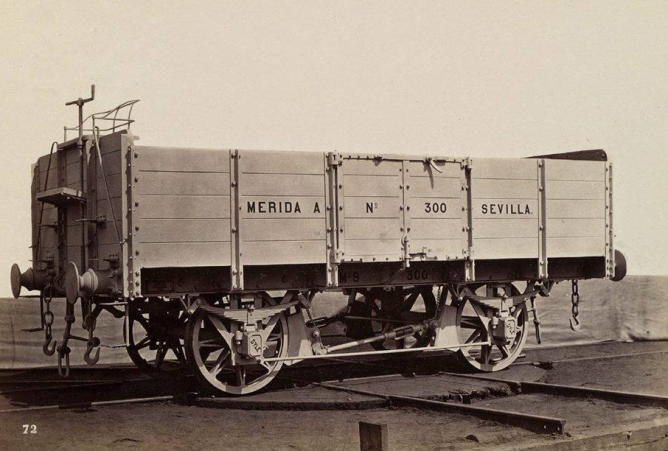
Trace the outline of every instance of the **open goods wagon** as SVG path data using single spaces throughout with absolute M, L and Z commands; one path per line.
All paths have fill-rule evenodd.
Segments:
M 383 353 L 454 350 L 476 370 L 493 371 L 507 367 L 520 353 L 529 332 L 530 312 L 540 341 L 535 298 L 548 295 L 555 282 L 572 279 L 573 328 L 579 328 L 577 280 L 591 278 L 622 279 L 626 266 L 613 241 L 612 168 L 603 151 L 587 151 L 519 159 L 453 158 L 437 155 L 352 154 L 337 152 L 296 152 L 152 147 L 140 145 L 129 129 L 131 118 L 119 120 L 119 109 L 91 116 L 74 128 L 80 137 L 55 145 L 34 165 L 32 190 L 33 234 L 33 267 L 23 274 L 15 264 L 12 270 L 12 289 L 18 298 L 21 287 L 40 291 L 46 355 L 57 352 L 61 374 L 69 373 L 69 339 L 87 340 L 86 362 L 97 362 L 100 342 L 94 335 L 96 317 L 104 310 L 124 320 L 125 340 L 131 359 L 149 373 L 187 365 L 208 390 L 233 394 L 251 393 L 267 385 L 282 367 L 305 359 Z M 342 290 L 349 298 L 347 309 L 329 317 L 313 318 L 310 307 L 317 293 Z M 66 329 L 59 343 L 52 336 L 51 298 L 64 295 L 67 299 Z M 337 345 L 324 344 L 320 329 L 340 322 L 349 340 Z M 88 338 L 71 335 L 77 300 Z M 99 125 L 114 120 L 106 135 Z M 347 351 L 365 345 L 361 351 Z

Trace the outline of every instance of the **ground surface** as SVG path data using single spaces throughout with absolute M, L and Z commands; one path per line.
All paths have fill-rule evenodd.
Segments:
M 71 450 L 120 449 L 202 450 L 227 448 L 237 450 L 359 450 L 358 422 L 387 423 L 391 450 L 501 449 L 553 445 L 563 442 L 576 446 L 578 439 L 668 424 L 668 410 L 613 403 L 599 400 L 566 398 L 538 394 L 513 396 L 504 384 L 455 379 L 445 373 L 466 371 L 450 355 L 437 358 L 387 361 L 368 360 L 356 365 L 327 363 L 289 368 L 265 393 L 250 397 L 242 408 L 194 406 L 185 402 L 173 402 L 35 410 L 24 410 L 41 406 L 154 395 L 187 393 L 195 389 L 190 378 L 170 383 L 143 380 L 133 369 L 102 368 L 97 370 L 75 369 L 73 376 L 79 381 L 133 380 L 113 386 L 70 389 L 50 371 L 4 371 L 0 376 L 0 449 Z M 520 364 L 493 376 L 512 380 L 544 381 L 562 384 L 668 395 L 668 342 L 616 343 L 530 350 Z M 368 402 L 368 397 L 326 390 L 313 386 L 313 382 L 327 382 L 380 392 L 442 399 L 452 393 L 473 394 L 472 404 L 559 417 L 567 419 L 566 435 L 538 435 L 522 428 L 503 425 L 462 415 L 405 408 L 380 408 Z M 653 439 L 637 449 L 666 449 Z M 36 425 L 36 434 L 23 434 L 24 425 Z M 39 385 L 59 387 L 48 391 L 28 391 Z M 588 358 L 605 355 L 626 355 L 606 360 Z M 250 402 L 256 402 L 264 410 L 248 410 Z M 289 404 L 294 410 L 277 410 Z

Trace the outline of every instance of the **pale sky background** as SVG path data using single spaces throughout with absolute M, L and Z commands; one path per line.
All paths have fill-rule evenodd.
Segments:
M 664 178 L 668 173 L 668 1 L 604 2 L 463 2 L 459 1 L 295 2 L 193 2 L 153 1 L 132 2 L 94 1 L 42 2 L 0 0 L 0 296 L 9 295 L 9 267 L 16 261 L 25 271 L 30 260 L 30 165 L 49 150 L 50 142 L 62 139 L 62 125 L 75 123 L 76 109 L 63 103 L 89 94 L 89 84 L 97 84 L 97 101 L 86 106 L 88 112 L 105 110 L 129 99 L 139 98 L 133 129 L 144 145 L 155 145 L 327 151 L 334 150 L 473 156 L 520 157 L 543 153 L 604 148 L 615 165 L 615 223 L 617 247 L 626 253 L 631 274 L 668 274 L 668 189 Z

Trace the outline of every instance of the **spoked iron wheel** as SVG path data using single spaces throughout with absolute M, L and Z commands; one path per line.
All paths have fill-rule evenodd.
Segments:
M 184 335 L 187 315 L 175 301 L 168 301 L 158 298 L 150 298 L 148 299 L 136 299 L 130 304 L 129 319 L 128 345 L 127 351 L 134 364 L 143 372 L 155 378 L 168 379 L 182 376 L 187 372 L 186 359 L 184 349 Z
M 412 286 L 410 287 L 401 287 L 388 291 L 381 288 L 374 288 L 360 291 L 358 298 L 351 307 L 350 314 L 379 319 L 375 321 L 367 321 L 363 320 L 349 321 L 348 329 L 353 328 L 353 333 L 348 335 L 354 338 L 365 338 L 387 332 L 406 324 L 415 324 L 435 316 L 437 305 L 431 286 Z M 429 338 L 417 334 L 414 336 L 405 338 L 401 340 L 388 340 L 371 343 L 371 346 L 378 350 L 403 349 L 426 346 L 429 342 Z
M 451 304 L 457 308 L 457 327 L 460 344 L 473 344 L 480 343 L 481 345 L 462 348 L 457 352 L 462 360 L 479 371 L 490 372 L 498 371 L 506 368 L 515 361 L 520 354 L 527 338 L 528 316 L 526 302 L 520 303 L 509 308 L 509 314 L 515 321 L 515 335 L 506 340 L 493 337 L 489 332 L 489 325 L 498 310 L 499 305 L 491 305 L 491 303 L 481 303 L 468 299 L 459 300 L 454 296 Z M 476 290 L 476 295 L 485 296 L 485 290 L 484 286 Z M 511 295 L 515 296 L 520 294 L 516 287 L 511 285 Z M 491 341 L 491 345 L 482 344 Z
M 233 327 L 231 321 L 198 309 L 189 320 L 186 331 L 186 351 L 189 363 L 199 383 L 208 391 L 217 394 L 243 395 L 255 392 L 267 386 L 274 378 L 282 366 L 283 362 L 276 362 L 233 364 L 231 356 L 234 345 Z M 263 354 L 264 358 L 284 357 L 288 351 L 287 320 L 283 313 L 263 321 Z M 262 308 L 276 303 L 264 299 Z

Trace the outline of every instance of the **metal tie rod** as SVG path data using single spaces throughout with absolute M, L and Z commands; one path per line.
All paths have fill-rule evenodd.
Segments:
M 563 434 L 566 420 L 558 418 L 534 415 L 457 403 L 451 403 L 407 396 L 390 395 L 325 383 L 315 383 L 313 384 L 327 389 L 343 391 L 368 396 L 380 397 L 388 400 L 394 406 L 414 407 L 470 415 L 485 419 L 523 428 L 538 433 L 556 433 Z

